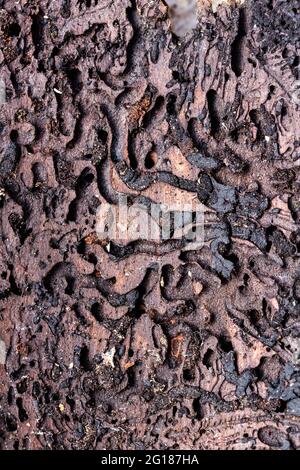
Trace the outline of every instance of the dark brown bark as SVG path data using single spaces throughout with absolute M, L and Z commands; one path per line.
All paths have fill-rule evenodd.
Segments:
M 300 215 L 299 178 L 299 0 L 262 0 L 239 2 L 190 2 L 189 11 L 183 2 L 151 0 L 5 0 L 0 2 L 0 448 L 6 449 L 295 449 L 300 447 L 299 322 L 300 275 L 299 267 Z M 200 250 L 184 251 L 181 244 L 172 240 L 162 243 L 136 241 L 122 246 L 112 240 L 102 243 L 95 233 L 97 207 L 106 201 L 115 205 L 121 192 L 130 195 L 131 201 L 161 201 L 162 194 L 173 200 L 197 200 L 205 206 L 205 244 Z

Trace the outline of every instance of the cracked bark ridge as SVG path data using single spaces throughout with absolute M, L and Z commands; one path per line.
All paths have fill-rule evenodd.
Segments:
M 19 0 L 0 0 L 0 353 L 0 445 L 2 449 L 292 449 L 300 448 L 299 323 L 300 278 L 299 263 L 300 230 L 299 165 L 299 103 L 296 96 L 299 82 L 299 1 L 283 0 L 232 2 L 165 2 L 157 0 Z M 139 240 L 123 245 L 113 242 L 101 243 L 95 234 L 96 210 L 105 201 L 115 204 L 120 194 L 127 194 L 132 202 L 160 201 L 162 193 L 173 199 L 197 199 L 205 206 L 205 243 L 201 250 L 185 252 L 181 241 L 168 240 L 160 244 Z M 181 20 L 185 3 L 189 3 L 190 27 L 183 31 Z M 179 13 L 174 13 L 175 3 L 182 5 Z

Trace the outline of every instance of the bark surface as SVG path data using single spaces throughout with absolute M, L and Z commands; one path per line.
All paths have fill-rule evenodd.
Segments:
M 300 102 L 299 51 L 300 5 L 298 0 L 215 1 L 103 0 L 0 0 L 0 448 L 5 449 L 292 449 L 300 448 L 299 318 L 300 282 L 299 108 Z M 186 251 L 180 242 L 171 239 L 161 243 L 137 241 L 121 245 L 112 240 L 100 242 L 95 232 L 97 208 L 105 202 L 116 204 L 121 193 L 129 196 L 132 202 L 160 202 L 163 193 L 173 200 L 196 200 L 205 206 L 205 244 L 200 250 Z

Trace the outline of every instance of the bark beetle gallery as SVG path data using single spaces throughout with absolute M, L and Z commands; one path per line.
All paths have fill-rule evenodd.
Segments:
M 213 1 L 105 0 L 0 0 L 0 231 L 0 445 L 2 449 L 292 449 L 300 448 L 299 317 L 300 281 L 299 258 L 300 236 L 299 158 L 300 56 L 299 52 L 300 0 Z M 112 240 L 100 241 L 95 230 L 97 210 L 105 202 L 115 205 L 121 193 L 132 201 L 159 202 L 166 193 L 172 200 L 197 201 L 204 206 L 204 243 L 200 250 L 183 250 L 181 240 L 148 241 L 136 240 L 123 244 Z

